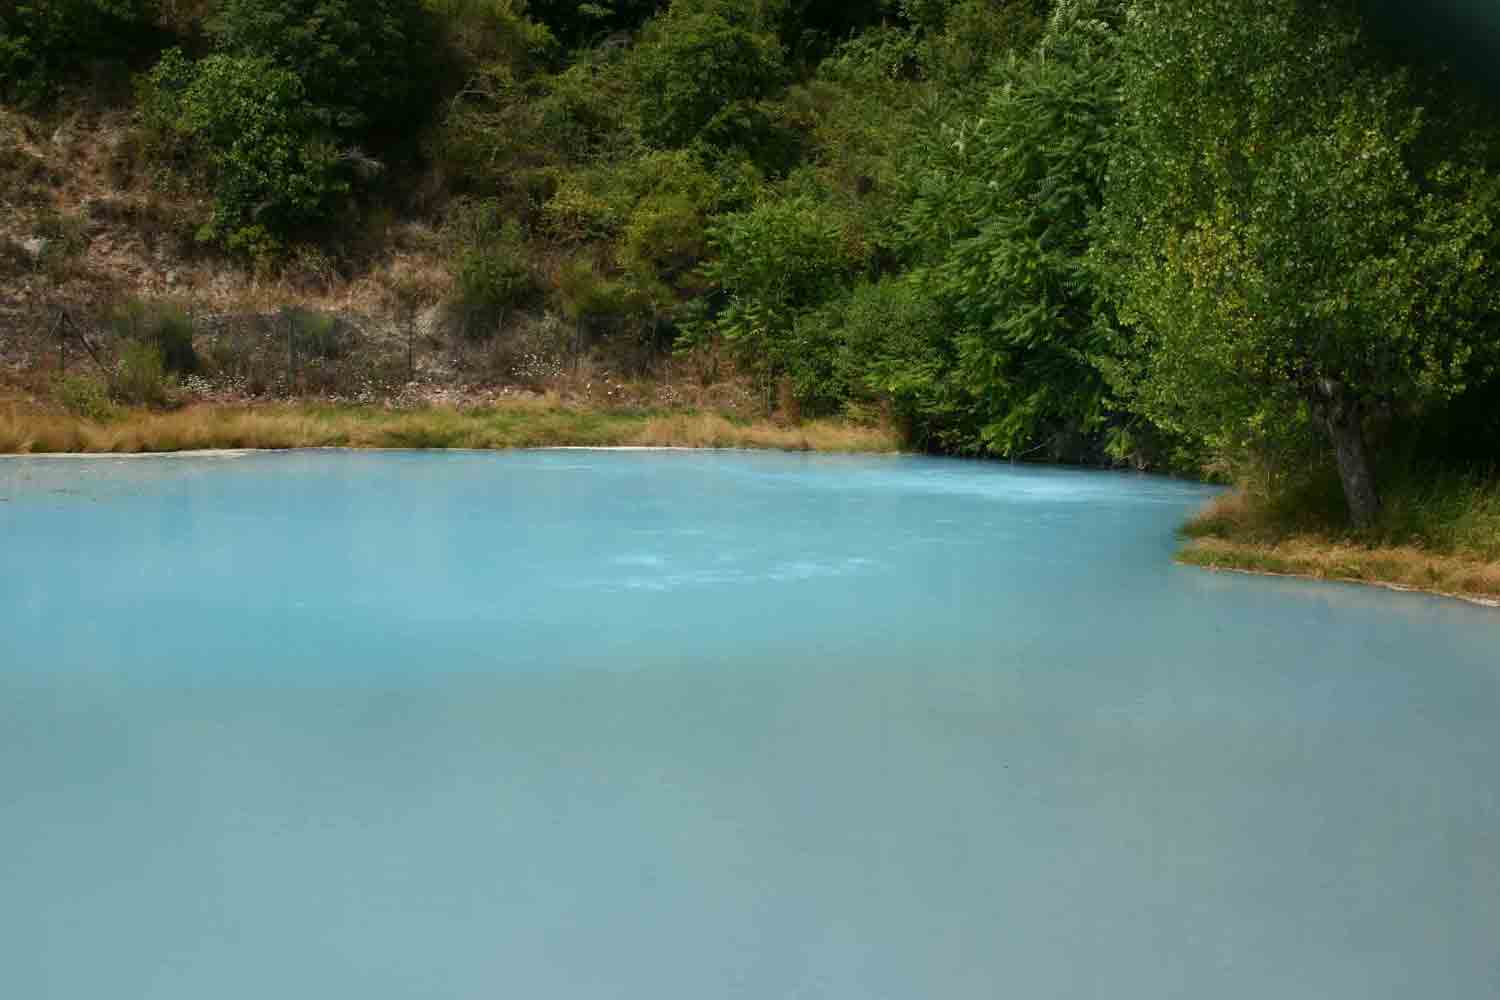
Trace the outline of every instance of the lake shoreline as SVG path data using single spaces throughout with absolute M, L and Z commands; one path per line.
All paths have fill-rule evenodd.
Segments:
M 398 409 L 372 405 L 317 402 L 257 403 L 197 403 L 167 411 L 132 409 L 97 420 L 21 404 L 0 410 L 0 455 L 107 455 L 200 452 L 217 453 L 305 448 L 498 450 L 545 447 L 721 448 L 858 453 L 890 453 L 902 450 L 900 436 L 891 426 L 818 419 L 794 424 L 742 419 L 707 410 L 624 410 L 572 405 L 556 399 L 502 401 L 479 407 L 432 405 Z
M 131 409 L 100 421 L 22 404 L 0 409 L 0 457 L 239 457 L 255 452 L 309 449 L 385 450 L 422 449 L 487 451 L 544 448 L 651 450 L 765 450 L 876 454 L 900 452 L 902 442 L 893 427 L 824 419 L 795 424 L 733 418 L 713 411 L 604 409 L 544 399 L 508 401 L 468 408 L 440 404 L 406 408 L 322 402 L 198 403 L 167 411 Z M 1198 568 L 1333 582 L 1358 583 L 1461 600 L 1486 607 L 1500 607 L 1500 563 L 1403 547 L 1370 547 L 1303 535 L 1270 541 L 1208 535 L 1189 539 L 1174 557 L 1178 563 Z
M 1217 495 L 1179 528 L 1183 543 L 1175 558 L 1179 563 L 1209 569 L 1372 585 L 1457 599 L 1487 606 L 1500 606 L 1500 485 L 1490 480 L 1462 477 L 1438 478 L 1411 475 L 1388 477 L 1380 520 L 1360 532 L 1347 526 L 1341 504 L 1312 492 L 1270 494 L 1245 486 Z
M 1500 608 L 1500 564 L 1425 553 L 1410 547 L 1362 547 L 1319 539 L 1303 538 L 1277 543 L 1247 543 L 1215 538 L 1199 538 L 1188 541 L 1177 553 L 1174 560 L 1181 565 L 1212 571 L 1372 586 L 1395 591 L 1447 598 L 1489 608 Z

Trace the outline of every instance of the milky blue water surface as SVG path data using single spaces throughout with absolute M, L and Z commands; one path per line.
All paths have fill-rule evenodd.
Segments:
M 1164 479 L 914 458 L 557 451 L 524 453 L 350 453 L 0 462 L 0 997 L 22 1000 L 196 1000 L 474 998 L 585 1000 L 1096 998 L 1485 998 L 1500 995 L 1500 612 L 1370 589 L 1211 574 L 1172 565 L 1173 528 L 1207 491 Z

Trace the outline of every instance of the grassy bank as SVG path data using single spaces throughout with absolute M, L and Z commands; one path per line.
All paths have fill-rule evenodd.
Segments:
M 1358 534 L 1343 526 L 1337 495 L 1319 484 L 1273 496 L 1242 489 L 1215 499 L 1182 528 L 1186 543 L 1177 556 L 1182 562 L 1203 567 L 1377 584 L 1485 600 L 1500 600 L 1500 482 L 1492 477 L 1409 477 L 1390 482 L 1384 490 L 1384 509 L 1376 526 Z
M 16 405 L 0 409 L 0 453 L 134 453 L 226 448 L 276 449 L 310 447 L 495 449 L 570 445 L 719 447 L 856 452 L 888 452 L 898 450 L 898 436 L 889 428 L 830 421 L 813 421 L 794 426 L 734 420 L 713 412 L 656 412 L 609 410 L 572 406 L 546 399 L 506 402 L 482 408 L 427 407 L 408 409 L 301 403 L 242 405 L 197 404 L 173 411 L 127 410 L 103 422 Z

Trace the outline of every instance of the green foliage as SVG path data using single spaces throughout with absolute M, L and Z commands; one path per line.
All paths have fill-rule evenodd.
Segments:
M 712 213 L 744 206 L 759 189 L 760 177 L 753 167 L 743 162 L 722 161 L 710 166 L 692 150 L 650 151 L 618 162 L 576 170 L 565 177 L 543 210 L 544 223 L 557 241 L 570 244 L 618 237 L 630 227 L 635 228 L 621 243 L 619 257 L 628 266 L 674 255 L 677 249 L 653 246 L 649 240 L 650 216 L 691 208 L 705 221 Z
M 708 222 L 715 214 L 745 195 L 738 189 L 747 179 L 728 173 L 711 171 L 700 158 L 686 151 L 652 153 L 642 159 L 642 168 L 635 176 L 630 190 L 635 199 L 624 219 L 617 251 L 619 264 L 646 281 L 669 281 L 684 275 L 699 262 L 706 250 Z
M 351 188 L 344 157 L 323 132 L 318 116 L 307 106 L 304 88 L 297 75 L 262 59 L 215 55 L 193 65 L 177 50 L 171 50 L 142 82 L 142 116 L 158 134 L 175 138 L 185 155 L 204 171 L 215 194 L 213 214 L 200 231 L 200 236 L 257 260 L 276 255 L 287 238 L 300 229 L 328 221 Z
M 447 235 L 452 254 L 456 293 L 451 309 L 463 336 L 473 340 L 486 339 L 494 333 L 508 312 L 526 303 L 536 293 L 536 284 L 524 259 L 522 231 L 514 220 L 505 219 L 498 204 L 492 200 L 461 203 L 453 212 L 448 225 Z
M 813 309 L 846 288 L 862 262 L 863 248 L 848 241 L 837 220 L 821 205 L 806 196 L 765 202 L 747 211 L 724 217 L 710 229 L 710 239 L 718 256 L 705 267 L 705 276 L 727 300 L 721 312 L 695 327 L 698 339 L 710 332 L 723 338 L 743 364 L 769 382 L 796 364 L 796 341 L 790 336 L 798 314 Z
M 108 386 L 101 380 L 92 376 L 66 375 L 58 378 L 54 384 L 53 393 L 55 399 L 68 413 L 97 422 L 106 422 L 118 413 L 110 397 Z
M 699 260 L 705 248 L 705 214 L 702 206 L 689 195 L 678 193 L 651 194 L 637 204 L 621 236 L 619 254 L 622 264 L 636 273 L 650 277 L 667 277 L 684 271 Z
M 221 52 L 249 66 L 272 66 L 299 79 L 307 114 L 320 124 L 346 135 L 400 127 L 421 110 L 436 74 L 434 29 L 421 0 L 220 0 L 209 27 Z
M 905 121 L 882 123 L 880 96 L 837 98 L 844 121 L 819 113 L 844 141 L 830 142 L 823 174 L 852 191 L 844 226 L 857 219 L 888 245 L 881 254 L 915 265 L 907 274 L 864 284 L 795 319 L 789 334 L 763 338 L 786 346 L 774 363 L 789 374 L 804 405 L 827 411 L 843 400 L 872 399 L 887 404 L 921 445 L 950 451 L 1097 460 L 1126 456 L 1125 418 L 1110 405 L 1106 385 L 1091 360 L 1102 349 L 1099 318 L 1105 313 L 1087 263 L 1089 218 L 1100 207 L 1111 129 L 1117 112 L 1119 4 L 1085 0 L 1056 14 L 1036 51 L 1012 55 L 991 69 L 989 92 L 981 105 L 924 134 Z M 889 87 L 886 50 L 849 45 L 835 55 L 829 86 Z M 751 321 L 798 312 L 779 303 L 747 313 Z M 718 323 L 743 340 L 741 317 L 730 307 Z M 827 213 L 830 200 L 798 177 L 798 185 Z M 891 138 L 903 132 L 916 152 L 897 151 Z M 721 252 L 727 257 L 754 252 L 726 242 Z M 872 203 L 868 193 L 877 186 L 891 193 Z M 896 209 L 895 218 L 882 218 L 880 201 Z M 799 248 L 797 255 L 811 264 L 819 258 Z
M 577 0 L 531 0 L 529 6 L 532 14 L 569 47 L 591 42 L 618 30 L 635 28 L 665 5 L 665 0 L 592 0 L 588 3 Z
M 574 260 L 563 267 L 558 277 L 558 289 L 565 315 L 573 319 L 594 323 L 603 320 L 616 321 L 637 318 L 650 309 L 650 299 L 641 288 L 627 281 L 611 278 L 601 273 L 597 267 L 587 260 Z
M 919 0 L 901 5 L 922 31 L 921 64 L 926 75 L 942 82 L 945 89 L 962 91 L 971 81 L 982 80 L 993 63 L 1005 54 L 1028 52 L 1043 33 L 1047 16 L 1053 5 L 1049 0 Z M 1065 18 L 1075 17 L 1071 2 L 1057 4 L 1058 13 Z
M 23 0 L 0 5 L 0 97 L 31 105 L 42 103 L 55 95 L 57 88 L 93 63 L 104 61 L 132 61 L 152 52 L 159 38 L 154 28 L 157 5 L 151 0 Z
M 156 344 L 127 339 L 121 344 L 119 361 L 110 376 L 110 394 L 115 401 L 127 405 L 163 406 L 167 403 L 175 383 L 166 371 L 161 350 Z
M 616 64 L 602 60 L 579 62 L 546 81 L 547 91 L 538 102 L 541 131 L 547 141 L 573 159 L 586 160 L 603 155 L 630 133 L 621 128 L 619 113 L 621 104 L 628 100 L 628 82 Z
M 452 186 L 461 191 L 491 193 L 524 187 L 526 177 L 538 167 L 550 162 L 564 145 L 564 136 L 549 134 L 546 124 L 547 112 L 528 78 L 537 67 L 550 61 L 557 44 L 547 28 L 528 19 L 523 0 L 427 0 L 446 41 L 447 86 L 456 91 L 445 114 L 426 143 L 426 150 Z
M 780 41 L 751 4 L 736 4 L 726 0 L 676 0 L 665 14 L 652 21 L 632 57 L 642 135 L 647 142 L 662 149 L 687 146 L 708 130 L 717 143 L 741 143 L 752 137 L 758 125 L 751 120 L 755 102 L 779 89 L 787 80 Z
M 1364 414 L 1450 396 L 1462 389 L 1480 353 L 1491 340 L 1497 282 L 1492 266 L 1500 188 L 1491 166 L 1497 149 L 1495 131 L 1468 132 L 1435 162 L 1423 150 L 1431 136 L 1443 134 L 1442 107 L 1424 108 L 1414 100 L 1408 72 L 1381 63 L 1355 18 L 1331 3 L 1272 0 L 1250 11 L 1229 0 L 1155 0 L 1137 5 L 1124 55 L 1123 129 L 1113 161 L 1097 260 L 1128 331 L 1115 342 L 1108 372 L 1132 405 L 1158 424 L 1228 449 L 1302 433 L 1310 414 L 1336 438 L 1357 435 Z
M 200 361 L 194 347 L 192 319 L 181 308 L 172 305 L 133 300 L 118 308 L 112 318 L 112 326 L 116 335 L 124 340 L 152 346 L 159 354 L 165 372 L 177 374 L 192 374 L 200 371 Z
M 1086 261 L 1089 217 L 1099 208 L 1118 91 L 1118 4 L 1105 0 L 1081 0 L 1058 12 L 1035 54 L 1007 62 L 979 117 L 961 122 L 936 143 L 916 183 L 916 194 L 902 226 L 926 263 L 918 272 L 919 286 L 938 303 L 953 337 L 953 391 L 968 400 L 964 424 L 977 428 L 977 438 L 966 447 L 1010 457 L 1048 447 L 1056 457 L 1074 457 L 1109 417 L 1105 385 L 1091 359 L 1102 350 L 1098 319 L 1101 308 Z
M 436 20 L 438 29 L 445 39 L 456 67 L 465 78 L 497 66 L 508 70 L 527 69 L 552 57 L 557 44 L 551 31 L 529 18 L 524 0 L 426 0 L 426 8 Z
M 915 33 L 891 25 L 868 30 L 849 39 L 834 49 L 819 65 L 818 72 L 823 79 L 862 85 L 878 84 L 893 80 L 911 79 L 919 72 L 921 53 L 920 41 Z
M 457 306 L 461 312 L 464 334 L 472 339 L 483 339 L 494 331 L 506 312 L 524 303 L 534 293 L 534 283 L 524 263 L 513 249 L 502 244 L 482 249 L 470 249 L 459 259 L 456 270 Z
M 290 339 L 290 351 L 298 360 L 336 361 L 346 354 L 349 346 L 347 337 L 336 315 L 303 308 L 289 308 L 282 311 L 279 318 L 280 325 Z
M 532 307 L 575 342 L 710 341 L 791 411 L 887 413 L 922 447 L 969 454 L 1187 466 L 1211 457 L 1219 474 L 1264 479 L 1291 497 L 1302 480 L 1332 481 L 1320 432 L 1348 447 L 1367 432 L 1385 469 L 1428 454 L 1440 468 L 1482 469 L 1496 450 L 1452 442 L 1493 440 L 1500 367 L 1500 119 L 1416 43 L 1371 36 L 1363 7 L 1350 0 L 523 0 L 213 0 L 211 12 L 142 0 L 0 1 L 0 86 L 9 100 L 41 100 L 103 59 L 143 65 L 167 24 L 201 60 L 169 49 L 138 85 L 138 148 L 215 198 L 200 236 L 260 264 L 298 253 L 322 274 L 364 268 L 394 236 L 447 255 L 456 330 L 480 340 Z M 45 210 L 48 163 L 34 134 L 0 159 L 36 244 L 15 242 L 16 264 L 69 278 L 84 259 L 87 220 Z M 195 367 L 190 329 L 143 306 L 117 323 L 128 347 L 120 398 L 164 400 L 151 386 Z M 311 313 L 294 318 L 291 349 L 302 358 L 331 358 L 344 349 L 336 323 Z M 340 240 L 339 225 L 372 215 L 356 199 L 379 191 L 376 236 Z M 437 241 L 391 223 L 397 214 L 444 222 Z
M 951 396 L 953 356 L 945 321 L 934 299 L 911 281 L 900 278 L 858 283 L 852 290 L 797 318 L 791 336 L 792 350 L 788 351 L 788 372 L 802 406 L 811 412 L 831 412 L 852 403 L 873 402 L 887 407 L 916 447 L 938 450 L 967 451 L 965 435 L 960 429 L 964 411 Z

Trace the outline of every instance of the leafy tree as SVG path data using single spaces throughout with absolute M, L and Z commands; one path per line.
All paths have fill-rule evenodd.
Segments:
M 974 429 L 963 425 L 969 410 L 950 376 L 955 361 L 945 315 L 935 300 L 905 276 L 873 282 L 865 281 L 796 319 L 791 335 L 790 377 L 805 408 L 817 412 L 866 403 L 882 404 L 903 426 L 907 436 L 918 448 L 954 452 L 973 451 Z
M 97 60 L 130 60 L 157 49 L 154 0 L 13 0 L 0 4 L 0 94 L 31 105 L 48 99 L 62 81 L 77 74 L 87 63 Z
M 621 266 L 645 283 L 666 282 L 686 275 L 700 261 L 706 249 L 708 219 L 733 193 L 725 190 L 720 177 L 712 173 L 690 150 L 652 153 L 642 161 L 647 168 L 643 187 L 622 230 L 616 257 Z
M 546 61 L 555 54 L 556 41 L 549 28 L 530 19 L 525 0 L 426 0 L 426 7 L 437 22 L 437 30 L 444 37 L 457 70 L 465 77 L 495 68 L 503 72 L 532 68 L 532 64 Z
M 1111 131 L 1117 112 L 1120 5 L 1108 0 L 1081 0 L 1058 10 L 1036 52 L 1009 60 L 980 115 L 949 131 L 922 172 L 903 224 L 928 261 L 915 278 L 941 308 L 954 340 L 951 378 L 970 412 L 963 424 L 976 428 L 975 448 L 995 454 L 1015 455 L 1050 446 L 1058 456 L 1077 457 L 1082 443 L 1102 430 L 1110 414 L 1105 383 L 1090 359 L 1100 350 L 1096 319 L 1101 307 L 1087 262 L 1089 218 L 1100 206 Z
M 884 0 L 784 0 L 778 5 L 779 35 L 797 63 L 808 66 L 814 65 L 836 47 L 871 26 L 880 24 L 890 13 L 890 5 Z
M 715 124 L 730 128 L 726 121 L 785 84 L 786 74 L 780 42 L 750 4 L 737 5 L 727 0 L 677 0 L 665 14 L 652 21 L 633 57 L 642 135 L 649 144 L 664 148 L 679 148 L 691 143 Z
M 1407 72 L 1377 60 L 1356 17 L 1332 2 L 1266 0 L 1248 9 L 1236 0 L 1139 0 L 1133 11 L 1125 58 L 1122 138 L 1113 157 L 1098 259 L 1130 333 L 1117 343 L 1108 370 L 1130 402 L 1158 424 L 1226 447 L 1293 435 L 1310 420 L 1332 445 L 1353 524 L 1370 525 L 1380 506 L 1364 431 L 1367 416 L 1459 392 L 1491 333 L 1497 283 L 1492 264 L 1500 186 L 1493 171 L 1494 135 L 1442 129 L 1444 106 L 1422 107 Z M 1442 156 L 1432 157 L 1426 146 L 1446 135 Z
M 723 309 L 697 332 L 718 334 L 729 344 L 744 365 L 761 377 L 768 390 L 777 378 L 797 364 L 798 343 L 790 337 L 796 317 L 844 290 L 861 262 L 861 249 L 850 245 L 834 217 L 825 208 L 804 195 L 784 200 L 770 200 L 749 210 L 723 217 L 710 229 L 710 241 L 718 256 L 704 269 L 706 277 L 727 299 Z
M 421 0 L 221 0 L 210 26 L 221 52 L 237 57 L 263 60 L 299 77 L 305 99 L 324 124 L 347 134 L 402 128 L 419 115 L 435 76 L 433 30 Z
M 276 254 L 284 239 L 299 228 L 324 222 L 350 188 L 344 159 L 321 130 L 321 122 L 309 107 L 301 81 L 295 74 L 262 59 L 215 55 L 193 65 L 177 50 L 170 50 L 143 83 L 143 115 L 159 130 L 178 136 L 194 160 L 204 166 L 215 194 L 214 211 L 199 236 L 260 259 Z
M 981 81 L 997 59 L 1011 52 L 1024 52 L 1032 47 L 1043 32 L 1052 3 L 1047 0 L 912 0 L 900 5 L 905 15 L 923 37 L 922 63 L 928 76 L 941 82 L 946 90 L 958 97 L 977 80 Z M 1064 3 L 1057 8 L 1066 14 L 1070 4 Z

